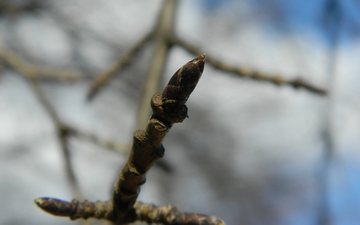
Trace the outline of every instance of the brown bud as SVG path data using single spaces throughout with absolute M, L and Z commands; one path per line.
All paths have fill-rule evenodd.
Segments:
M 162 94 L 162 98 L 164 103 L 174 100 L 180 104 L 184 104 L 192 92 L 195 88 L 201 76 L 204 69 L 205 59 L 205 54 L 204 54 L 190 61 L 183 66 L 173 75 L 168 84 L 165 88 Z

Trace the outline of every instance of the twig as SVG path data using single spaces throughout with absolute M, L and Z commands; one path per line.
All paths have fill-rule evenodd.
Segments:
M 114 186 L 114 201 L 116 209 L 119 211 L 119 223 L 124 220 L 126 213 L 131 209 L 135 202 L 139 193 L 141 185 L 145 183 L 145 177 L 146 173 L 156 161 L 164 156 L 164 149 L 161 144 L 163 139 L 173 124 L 182 122 L 187 116 L 187 108 L 184 104 L 195 87 L 204 69 L 205 54 L 186 64 L 175 73 L 161 95 L 160 93 L 154 95 L 151 100 L 151 106 L 153 114 L 147 125 L 146 130 L 138 130 L 134 133 L 133 144 L 128 161 L 120 173 L 117 181 Z
M 88 140 L 97 145 L 103 147 L 107 149 L 112 150 L 123 155 L 127 155 L 131 146 L 117 141 L 110 140 L 104 139 L 93 134 L 84 132 L 73 128 L 74 127 L 64 126 L 64 128 L 68 131 L 69 135 Z M 171 173 L 173 170 L 172 166 L 170 165 L 165 161 L 161 160 L 162 161 L 158 161 L 155 165 L 159 167 L 165 171 L 169 173 Z
M 171 205 L 159 207 L 152 204 L 145 204 L 141 202 L 136 202 L 134 206 L 135 210 L 135 216 L 134 216 L 137 220 L 146 222 L 149 224 L 156 223 L 160 223 L 166 225 L 180 224 L 183 225 L 226 225 L 224 221 L 214 216 L 209 216 L 201 214 L 191 213 L 183 213 L 178 210 L 175 206 Z
M 65 125 L 61 121 L 55 110 L 45 96 L 38 83 L 34 78 L 29 77 L 29 81 L 35 92 L 36 96 L 40 102 L 46 110 L 52 120 L 55 124 L 57 135 L 59 139 L 59 143 L 61 147 L 63 153 L 68 179 L 73 191 L 74 191 L 76 196 L 80 199 L 82 199 L 82 195 L 71 163 L 70 154 L 68 146 L 68 137 L 69 133 Z
M 56 112 L 44 94 L 36 79 L 39 74 L 38 71 L 44 72 L 43 70 L 31 67 L 23 63 L 14 55 L 0 48 L 0 56 L 4 61 L 24 75 L 28 79 L 30 84 L 34 91 L 36 96 L 47 112 L 54 123 L 59 141 L 64 157 L 65 164 L 69 182 L 70 183 L 75 194 L 78 198 L 82 199 L 81 193 L 72 167 L 70 158 L 69 151 L 67 144 L 68 133 Z
M 95 218 L 100 219 L 105 219 L 110 221 L 114 221 L 113 201 L 111 200 L 104 202 L 98 201 L 94 202 L 86 201 L 88 200 L 81 201 L 74 199 L 70 202 L 65 201 L 60 199 L 50 198 L 38 198 L 34 200 L 34 201 L 41 209 L 55 216 L 59 216 L 68 217 L 72 220 L 81 219 Z
M 152 94 L 159 91 L 159 86 L 167 57 L 169 51 L 170 45 L 168 37 L 172 35 L 174 29 L 175 11 L 178 0 L 167 0 L 163 1 L 163 5 L 159 16 L 154 36 L 155 48 L 152 59 L 147 80 L 143 88 L 143 91 L 138 111 L 137 120 L 137 129 L 147 126 L 146 125 L 149 117 L 151 113 L 151 109 L 148 103 L 150 98 Z
M 20 2 L 16 2 L 6 1 L 0 0 L 0 13 L 4 13 L 15 14 L 21 12 L 29 12 L 45 8 L 45 6 L 44 2 L 36 1 L 37 0 L 30 1 L 26 1 L 22 3 Z
M 68 130 L 69 134 L 72 136 L 79 138 L 88 140 L 92 142 L 93 143 L 105 148 L 113 150 L 116 152 L 123 154 L 125 154 L 129 151 L 127 149 L 131 148 L 130 147 L 129 145 L 122 143 L 116 141 L 108 140 L 101 138 L 93 134 L 82 131 L 79 130 L 69 126 L 66 126 L 66 130 Z
M 70 203 L 62 200 L 51 198 L 39 198 L 34 201 L 40 208 L 53 215 L 70 217 L 72 220 L 80 218 L 86 219 L 92 217 L 110 220 L 118 224 L 125 224 L 139 220 L 151 223 L 198 225 L 225 225 L 223 221 L 214 217 L 198 214 L 191 214 L 181 213 L 173 206 L 157 207 L 153 205 L 145 204 L 136 201 L 140 190 L 140 186 L 144 184 L 146 180 L 146 174 L 158 159 L 162 158 L 164 154 L 164 149 L 162 146 L 163 139 L 174 123 L 181 123 L 187 116 L 187 108 L 185 104 L 198 82 L 203 72 L 205 60 L 205 55 L 201 55 L 187 63 L 175 73 L 162 93 L 155 94 L 151 100 L 152 116 L 145 130 L 137 130 L 134 135 L 132 148 L 127 162 L 119 174 L 118 180 L 114 183 L 114 190 L 113 199 L 105 202 L 91 202 L 87 201 L 81 202 L 75 199 Z
M 36 94 L 36 95 L 40 102 L 44 107 L 55 124 L 57 133 L 57 137 L 59 138 L 59 143 L 64 157 L 66 174 L 72 190 L 74 192 L 78 199 L 83 199 L 79 185 L 77 181 L 71 161 L 70 152 L 68 145 L 69 131 L 65 125 L 62 122 L 54 109 L 49 101 L 45 96 L 38 83 L 35 78 L 29 77 L 30 82 Z M 88 221 L 84 221 L 80 224 L 88 225 Z
M 332 119 L 334 110 L 334 94 L 331 94 L 327 100 L 322 117 L 323 121 L 322 130 L 322 135 L 324 143 L 323 156 L 321 167 L 319 180 L 320 186 L 320 199 L 318 219 L 318 225 L 328 225 L 332 224 L 331 217 L 331 212 L 329 199 L 330 171 L 336 152 L 336 145 L 334 133 L 334 128 Z M 341 23 L 342 17 L 340 4 L 338 0 L 328 0 L 325 5 L 324 19 L 329 30 L 329 42 L 330 48 L 328 65 L 327 66 L 328 82 L 328 86 L 331 90 L 335 90 L 336 78 L 337 58 L 339 46 L 339 38 L 341 34 Z
M 153 35 L 153 31 L 151 31 L 142 38 L 136 43 L 135 43 L 133 47 L 121 55 L 115 63 L 107 70 L 96 76 L 91 86 L 87 95 L 87 100 L 92 100 L 98 92 L 99 90 L 109 79 L 111 77 L 121 70 L 122 68 L 130 63 L 133 56 L 151 39 Z
M 25 74 L 30 78 L 43 78 L 50 79 L 69 80 L 71 81 L 80 79 L 83 76 L 79 73 L 70 71 L 63 70 L 57 71 L 53 69 L 47 68 L 43 68 L 39 67 L 31 66 L 23 62 L 14 54 L 0 47 L 0 60 L 2 60 L 7 64 L 9 65 L 23 74 Z
M 137 221 L 145 222 L 149 224 L 158 223 L 166 225 L 180 224 L 183 225 L 225 225 L 225 222 L 216 217 L 192 213 L 181 213 L 175 206 L 171 205 L 159 207 L 152 204 L 147 204 L 140 202 L 136 202 L 126 222 L 129 223 Z M 69 202 L 59 199 L 51 198 L 39 198 L 34 200 L 35 202 L 40 208 L 49 213 L 56 216 L 68 217 L 72 220 L 94 218 L 99 219 L 103 219 L 114 222 L 115 218 L 113 201 L 111 200 L 104 202 L 99 201 L 91 202 L 86 200 L 81 202 L 74 198 L 71 202 Z
M 261 81 L 270 82 L 277 85 L 287 85 L 291 86 L 295 88 L 302 88 L 319 95 L 326 95 L 327 91 L 326 90 L 311 84 L 301 79 L 295 79 L 291 80 L 284 78 L 280 76 L 276 76 L 256 71 L 243 67 L 237 67 L 226 63 L 216 59 L 210 56 L 207 56 L 207 61 L 215 68 L 223 71 L 232 73 L 236 74 L 241 77 L 246 77 Z M 192 54 L 196 55 L 201 54 L 202 51 L 195 46 L 190 44 L 183 40 L 182 40 L 174 35 L 170 37 L 171 43 L 178 45 L 186 50 Z

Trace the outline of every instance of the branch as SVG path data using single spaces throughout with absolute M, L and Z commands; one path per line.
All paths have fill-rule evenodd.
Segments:
M 56 70 L 48 68 L 43 68 L 29 65 L 23 62 L 14 54 L 5 50 L 0 47 L 0 60 L 4 61 L 7 64 L 17 70 L 23 74 L 25 74 L 30 78 L 42 78 L 51 79 L 68 80 L 72 81 L 74 80 L 78 80 L 83 77 L 82 76 L 81 74 L 76 72 L 63 70 Z
M 149 224 L 157 223 L 161 223 L 165 225 L 181 224 L 182 225 L 225 225 L 225 222 L 213 216 L 209 216 L 201 214 L 189 213 L 181 213 L 175 206 L 171 205 L 159 207 L 152 204 L 147 204 L 140 202 L 136 202 L 129 216 L 127 217 L 126 222 L 129 223 L 137 221 L 145 222 Z M 104 202 L 99 201 L 91 202 L 86 200 L 81 202 L 74 198 L 71 202 L 53 198 L 38 198 L 33 201 L 43 210 L 55 216 L 68 217 L 72 220 L 93 218 L 100 219 L 104 219 L 113 222 L 115 221 L 114 209 L 112 200 Z
M 39 74 L 38 72 L 44 72 L 44 70 L 39 69 L 31 67 L 23 63 L 14 55 L 0 48 L 0 58 L 24 75 L 28 79 L 30 84 L 34 91 L 36 96 L 40 103 L 45 109 L 51 119 L 55 125 L 56 130 L 60 145 L 63 153 L 68 179 L 75 194 L 78 198 L 82 198 L 79 186 L 76 179 L 71 163 L 69 150 L 67 141 L 68 135 L 66 128 L 60 119 L 58 115 L 46 97 L 36 79 Z M 65 78 L 62 75 L 61 78 Z
M 38 198 L 34 200 L 35 204 L 43 210 L 55 216 L 69 217 L 71 220 L 82 219 L 94 218 L 101 219 L 105 219 L 110 221 L 114 221 L 114 217 L 113 204 L 112 200 L 104 202 L 98 201 L 92 202 L 85 200 L 80 202 L 78 199 L 74 199 L 70 202 L 65 201 L 60 199 L 52 198 Z
M 66 172 L 68 179 L 73 191 L 74 191 L 76 196 L 80 199 L 82 199 L 82 195 L 72 166 L 70 156 L 70 151 L 68 147 L 68 139 L 69 131 L 59 118 L 59 117 L 47 98 L 46 98 L 37 81 L 33 78 L 29 77 L 30 83 L 33 88 L 38 99 L 43 106 L 53 122 L 54 122 L 57 134 L 64 158 L 66 170 Z
M 135 43 L 133 47 L 121 55 L 115 63 L 107 70 L 96 76 L 91 86 L 87 95 L 87 100 L 92 100 L 99 91 L 99 90 L 107 81 L 124 67 L 129 64 L 134 55 L 151 39 L 153 35 L 153 31 L 151 31 L 142 38 L 136 43 Z
M 0 0 L 0 13 L 3 14 L 14 14 L 22 12 L 32 12 L 37 10 L 44 9 L 46 5 L 45 6 L 45 2 L 35 1 L 16 2 L 6 1 Z
M 33 89 L 37 98 L 45 109 L 51 119 L 55 125 L 56 132 L 63 155 L 65 163 L 65 168 L 68 180 L 71 186 L 72 190 L 77 197 L 77 198 L 82 199 L 82 195 L 71 163 L 70 152 L 68 145 L 68 139 L 69 131 L 60 119 L 56 111 L 49 101 L 46 97 L 38 83 L 37 78 L 54 78 L 64 80 L 76 80 L 82 77 L 81 75 L 76 73 L 65 71 L 57 71 L 50 69 L 35 67 L 28 65 L 23 62 L 13 54 L 4 50 L 5 49 L 0 48 L 0 59 L 24 75 L 29 81 L 30 85 Z M 86 222 L 81 224 L 87 224 Z
M 66 130 L 68 131 L 70 135 L 78 138 L 85 139 L 99 146 L 109 149 L 113 150 L 116 152 L 123 154 L 123 155 L 127 153 L 128 152 L 127 148 L 131 147 L 126 144 L 114 141 L 101 138 L 93 134 L 78 130 L 72 127 L 68 126 L 66 126 Z
M 134 205 L 140 190 L 140 186 L 145 183 L 145 176 L 147 172 L 158 159 L 163 157 L 164 153 L 164 149 L 161 144 L 163 139 L 173 124 L 182 122 L 187 116 L 187 108 L 185 104 L 189 96 L 194 89 L 203 72 L 204 66 L 205 54 L 192 60 L 186 64 L 175 73 L 161 95 L 160 93 L 154 95 L 151 100 L 151 105 L 153 114 L 145 130 L 138 130 L 134 133 L 133 144 L 128 161 L 120 173 L 119 177 L 114 186 L 114 200 L 115 206 L 119 212 L 120 219 L 119 222 L 124 220 L 124 216 Z
M 97 145 L 127 156 L 128 152 L 129 152 L 130 146 L 126 144 L 116 141 L 105 139 L 104 139 L 93 134 L 81 131 L 78 130 L 72 127 L 66 125 L 66 127 L 64 124 L 64 129 L 66 129 L 69 134 L 70 135 L 78 138 L 85 139 Z M 161 160 L 156 163 L 156 166 L 160 167 L 162 169 L 166 172 L 170 173 L 173 171 L 173 167 L 168 163 L 165 161 Z
M 150 204 L 144 204 L 136 201 L 140 191 L 140 186 L 144 184 L 146 180 L 146 174 L 156 161 L 164 156 L 164 149 L 162 145 L 163 139 L 174 123 L 181 123 L 187 116 L 187 108 L 185 104 L 196 86 L 203 72 L 205 60 L 205 55 L 201 55 L 187 63 L 175 73 L 162 93 L 155 94 L 152 98 L 151 103 L 153 114 L 145 130 L 138 130 L 134 133 L 133 144 L 128 160 L 119 174 L 118 180 L 115 182 L 114 189 L 113 199 L 105 202 L 92 202 L 86 201 L 80 202 L 75 199 L 70 202 L 52 198 L 39 198 L 35 200 L 36 204 L 45 211 L 53 215 L 60 216 L 66 216 L 73 220 L 80 218 L 86 219 L 90 217 L 109 220 L 119 224 L 125 224 L 139 220 L 152 223 L 196 225 L 226 225 L 223 221 L 211 216 L 196 214 L 181 213 L 173 206 L 157 207 Z
M 151 96 L 159 90 L 159 84 L 160 84 L 163 71 L 169 51 L 170 45 L 168 37 L 172 35 L 174 31 L 175 11 L 178 1 L 176 0 L 167 0 L 163 1 L 163 5 L 158 19 L 154 36 L 155 48 L 146 82 L 143 88 L 143 91 L 138 111 L 137 120 L 137 129 L 145 127 L 147 123 L 149 117 L 151 113 L 151 109 L 148 103 Z
M 311 84 L 301 79 L 294 79 L 292 80 L 284 78 L 280 76 L 276 76 L 269 74 L 251 70 L 243 67 L 237 67 L 226 63 L 211 57 L 207 55 L 207 61 L 215 68 L 227 72 L 233 73 L 241 77 L 246 77 L 257 80 L 261 81 L 270 82 L 277 85 L 287 85 L 297 89 L 302 88 L 313 93 L 320 95 L 326 95 L 327 91 L 324 89 Z M 197 55 L 201 54 L 200 49 L 173 35 L 170 39 L 172 43 L 178 45 L 186 50 L 192 54 Z
M 157 223 L 161 223 L 165 225 L 181 224 L 182 225 L 226 225 L 224 221 L 216 217 L 193 213 L 183 213 L 179 211 L 175 206 L 171 205 L 159 207 L 152 204 L 145 204 L 141 202 L 136 202 L 134 206 L 135 213 L 134 217 L 138 220 L 150 224 Z

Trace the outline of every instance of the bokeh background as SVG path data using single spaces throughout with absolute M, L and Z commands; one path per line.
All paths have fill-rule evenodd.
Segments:
M 148 174 L 147 182 L 142 188 L 139 200 L 160 205 L 174 204 L 182 211 L 216 215 L 230 224 L 353 225 L 360 224 L 360 66 L 358 62 L 360 56 L 360 3 L 355 0 L 225 0 L 181 0 L 176 11 L 176 35 L 201 48 L 209 55 L 231 64 L 290 78 L 302 78 L 329 91 L 328 96 L 320 96 L 304 90 L 241 78 L 207 65 L 202 78 L 187 104 L 190 118 L 174 126 L 164 142 L 166 162 L 172 167 L 172 173 L 155 166 Z M 147 45 L 136 57 L 132 64 L 112 79 L 92 102 L 86 101 L 86 94 L 94 76 L 111 66 L 118 56 L 154 26 L 162 1 L 118 0 L 8 1 L 2 0 L 0 10 L 0 47 L 16 54 L 25 62 L 37 66 L 80 71 L 86 78 L 76 81 L 41 80 L 41 87 L 62 120 L 74 127 L 108 139 L 130 144 L 136 124 L 136 117 L 142 89 L 154 48 L 152 44 Z M 54 124 L 29 83 L 19 72 L 1 63 L 0 75 L 0 224 L 8 225 L 27 224 L 80 224 L 64 218 L 56 218 L 44 213 L 35 206 L 33 200 L 41 195 L 71 200 L 75 195 L 67 178 L 64 161 Z M 84 198 L 92 200 L 110 199 L 113 183 L 126 157 L 85 140 L 71 138 L 69 147 L 73 166 Z M 165 68 L 163 84 L 181 66 L 195 56 L 176 46 L 171 51 Z M 2 5 L 9 5 L 22 10 L 10 10 Z M 24 7 L 33 4 L 37 7 Z

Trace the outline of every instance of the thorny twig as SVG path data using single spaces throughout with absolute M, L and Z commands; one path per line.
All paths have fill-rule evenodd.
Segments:
M 34 201 L 42 209 L 54 215 L 70 217 L 72 220 L 80 218 L 86 219 L 90 217 L 109 220 L 119 224 L 126 224 L 139 220 L 151 223 L 153 222 L 166 224 L 219 225 L 225 224 L 223 221 L 215 217 L 198 214 L 189 214 L 181 213 L 173 206 L 158 207 L 141 203 L 136 201 L 140 191 L 140 186 L 144 184 L 146 180 L 146 174 L 158 159 L 162 158 L 165 150 L 162 144 L 163 139 L 174 123 L 181 123 L 187 116 L 187 108 L 185 104 L 198 82 L 203 72 L 205 60 L 205 55 L 201 55 L 187 63 L 175 73 L 162 93 L 155 94 L 151 100 L 151 106 L 153 113 L 149 121 L 145 130 L 137 130 L 134 134 L 132 148 L 127 162 L 119 174 L 118 180 L 115 182 L 114 189 L 113 199 L 105 202 L 91 202 L 87 201 L 81 202 L 75 199 L 70 203 L 62 200 L 51 198 L 39 198 Z

